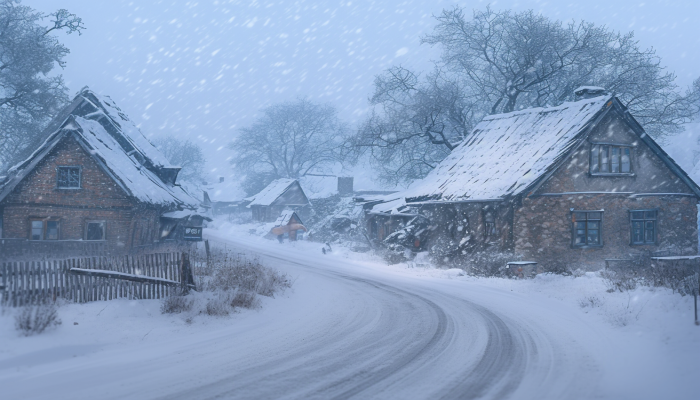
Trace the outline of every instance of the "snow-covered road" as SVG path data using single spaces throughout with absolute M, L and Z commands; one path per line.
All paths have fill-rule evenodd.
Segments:
M 251 349 L 266 349 L 262 355 L 258 350 L 230 362 L 230 371 L 219 378 L 177 394 L 175 398 L 397 398 L 461 398 L 589 398 L 598 380 L 595 368 L 582 348 L 562 326 L 569 326 L 573 330 L 586 328 L 570 323 L 565 315 L 541 315 L 537 318 L 522 318 L 518 309 L 538 306 L 493 290 L 463 292 L 465 286 L 379 273 L 350 260 L 345 261 L 323 256 L 318 252 L 273 245 L 255 240 L 237 240 L 235 246 L 263 255 L 267 263 L 297 276 L 297 295 L 308 293 L 303 312 L 293 312 L 294 318 L 276 321 L 275 326 L 267 327 L 255 343 L 249 343 Z M 312 285 L 316 290 L 305 290 Z
M 84 332 L 73 342 L 61 335 L 61 348 L 40 341 L 25 345 L 46 348 L 0 360 L 0 386 L 3 398 L 196 399 L 232 398 L 237 399 L 377 398 L 413 399 L 464 398 L 523 399 L 658 398 L 668 391 L 669 377 L 660 373 L 665 361 L 657 356 L 660 367 L 631 369 L 635 374 L 625 373 L 631 364 L 640 364 L 655 356 L 620 347 L 623 337 L 611 337 L 611 330 L 584 321 L 569 305 L 535 293 L 525 294 L 460 280 L 439 279 L 378 268 L 373 263 L 336 255 L 321 255 L 320 246 L 308 243 L 280 244 L 253 237 L 231 237 L 212 230 L 209 237 L 238 249 L 260 255 L 267 264 L 290 274 L 296 280 L 291 292 L 279 299 L 266 299 L 262 310 L 224 318 L 205 318 L 188 325 L 174 317 L 170 326 L 163 326 L 161 315 L 140 319 L 124 314 L 124 308 L 139 309 L 144 302 L 115 301 L 78 306 L 101 312 L 112 323 L 122 324 L 113 335 L 87 340 Z M 67 319 L 59 334 L 69 336 L 71 329 L 99 329 L 86 321 L 75 327 Z M 682 390 L 677 398 L 687 398 Z

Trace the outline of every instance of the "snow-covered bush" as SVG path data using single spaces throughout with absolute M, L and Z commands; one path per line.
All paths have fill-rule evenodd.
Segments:
M 61 321 L 58 316 L 58 307 L 54 304 L 41 304 L 43 305 L 28 306 L 22 307 L 15 316 L 15 326 L 17 331 L 24 336 L 28 336 L 43 333 L 46 329 L 60 325 Z
M 188 313 L 190 321 L 193 315 L 202 314 L 214 316 L 226 316 L 241 308 L 254 309 L 261 307 L 260 296 L 272 297 L 292 286 L 292 282 L 289 276 L 265 265 L 256 257 L 252 257 L 223 248 L 212 247 L 208 260 L 204 252 L 192 254 L 190 258 L 193 267 L 193 271 L 199 292 L 191 292 L 187 295 L 179 294 L 163 299 L 160 310 L 164 313 Z
M 195 300 L 190 296 L 185 296 L 181 294 L 176 294 L 164 298 L 161 305 L 161 312 L 165 314 L 168 313 L 178 313 L 187 312 L 191 310 L 194 304 Z
M 265 266 L 256 258 L 250 258 L 243 255 L 236 257 L 227 258 L 228 261 L 221 263 L 214 268 L 213 276 L 208 281 L 205 287 L 206 290 L 215 291 L 239 291 L 250 292 L 269 297 L 273 297 L 277 291 L 283 291 L 291 286 L 291 281 L 287 275 L 283 274 L 276 270 Z

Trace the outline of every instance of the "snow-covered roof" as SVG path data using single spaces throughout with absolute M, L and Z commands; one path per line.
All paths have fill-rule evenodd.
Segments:
M 133 123 L 116 106 L 108 97 L 99 96 L 88 89 L 83 89 L 69 106 L 64 109 L 49 125 L 54 131 L 50 133 L 44 143 L 27 159 L 11 168 L 5 182 L 0 183 L 0 201 L 64 138 L 70 136 L 75 137 L 80 144 L 115 181 L 126 193 L 142 202 L 190 208 L 196 208 L 200 202 L 174 183 L 178 168 L 169 164 L 167 160 L 143 135 Z M 61 123 L 55 121 L 62 118 Z
M 287 178 L 280 178 L 272 182 L 260 192 L 253 196 L 248 197 L 244 200 L 250 201 L 248 207 L 253 206 L 269 206 L 276 200 L 286 192 L 294 185 L 299 185 L 295 179 Z
M 234 202 L 241 201 L 245 196 L 244 192 L 239 182 L 229 180 L 225 180 L 223 183 L 218 181 L 209 183 L 203 186 L 203 190 L 206 191 L 211 201 L 216 202 Z
M 383 202 L 372 207 L 371 213 L 376 214 L 400 214 L 403 209 L 407 205 L 404 197 L 389 199 Z
M 556 107 L 530 109 L 503 114 L 487 116 L 475 128 L 472 133 L 423 179 L 418 181 L 403 193 L 408 201 L 472 201 L 497 200 L 520 193 L 531 185 L 572 148 L 578 142 L 579 134 L 603 111 L 611 96 L 607 95 L 562 104 Z
M 283 210 L 279 217 L 276 220 L 274 224 L 275 227 L 280 226 L 288 225 L 290 222 L 292 218 L 296 216 L 296 219 L 300 222 L 298 223 L 302 223 L 302 222 L 298 215 L 292 210 Z
M 201 210 L 177 210 L 162 214 L 161 216 L 165 218 L 176 219 L 183 219 L 187 218 L 198 217 L 208 221 L 212 221 L 213 220 L 209 212 Z
M 315 199 L 327 198 L 338 194 L 338 177 L 332 176 L 305 176 L 298 179 L 301 185 L 308 198 Z

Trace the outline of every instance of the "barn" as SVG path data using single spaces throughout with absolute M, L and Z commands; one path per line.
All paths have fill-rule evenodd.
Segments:
M 577 90 L 577 100 L 554 107 L 529 109 L 485 117 L 458 147 L 430 173 L 401 194 L 403 198 L 396 207 L 376 206 L 377 210 L 369 213 L 368 232 L 379 232 L 371 226 L 381 220 L 398 237 L 410 237 L 410 232 L 422 231 L 427 241 L 421 244 L 434 253 L 457 257 L 481 252 L 510 254 L 514 258 L 535 261 L 546 267 L 564 263 L 590 269 L 600 269 L 606 260 L 625 259 L 644 253 L 696 254 L 698 249 L 697 206 L 700 195 L 700 188 L 644 130 L 619 99 L 600 88 L 584 87 Z M 419 214 L 423 219 L 410 219 Z
M 46 140 L 25 160 L 12 167 L 0 181 L 0 251 L 3 255 L 72 252 L 97 250 L 101 252 L 120 253 L 164 244 L 166 239 L 177 238 L 184 242 L 184 230 L 191 225 L 201 225 L 206 216 L 197 216 L 199 202 L 176 183 L 179 167 L 171 165 L 109 97 L 103 97 L 85 87 L 50 123 L 44 133 Z

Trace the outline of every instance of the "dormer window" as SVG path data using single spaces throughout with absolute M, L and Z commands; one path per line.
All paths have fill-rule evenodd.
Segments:
M 62 189 L 79 189 L 81 186 L 81 171 L 80 167 L 74 166 L 69 167 L 57 167 L 57 188 Z
M 592 144 L 591 148 L 590 165 L 590 173 L 594 175 L 608 175 L 621 174 L 628 175 L 632 173 L 631 168 L 631 158 L 632 150 L 631 146 L 611 144 Z

